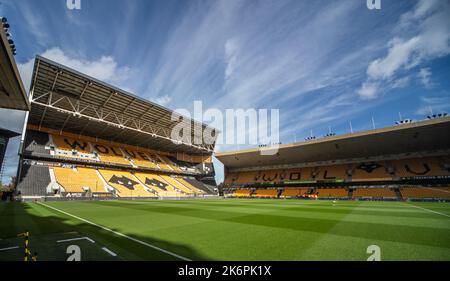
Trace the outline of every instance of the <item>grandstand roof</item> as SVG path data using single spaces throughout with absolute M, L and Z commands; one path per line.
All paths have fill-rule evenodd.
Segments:
M 18 69 L 7 38 L 3 28 L 0 28 L 0 98 L 0 108 L 4 108 L 22 110 L 29 110 L 30 106 L 27 97 Z
M 179 143 L 173 143 L 171 136 L 171 130 L 182 121 L 172 121 L 172 114 L 178 118 L 183 117 L 162 106 L 146 100 L 103 82 L 45 58 L 37 56 L 35 62 L 31 87 L 32 91 L 31 112 L 28 123 L 41 127 L 104 139 L 163 151 L 180 152 L 195 154 L 212 154 L 215 144 L 195 144 L 193 140 L 201 135 L 196 133 L 195 126 L 205 129 L 207 126 L 188 118 L 184 119 L 184 124 L 191 125 L 191 142 L 186 139 Z
M 259 148 L 236 151 L 217 153 L 216 156 L 228 169 L 239 169 L 251 167 L 257 167 L 272 166 L 290 164 L 298 164 L 323 161 L 344 160 L 419 152 L 446 150 L 450 150 L 450 117 L 417 122 L 361 132 L 330 137 L 301 142 L 290 144 L 280 145 L 278 152 L 274 155 L 261 155 L 261 149 Z

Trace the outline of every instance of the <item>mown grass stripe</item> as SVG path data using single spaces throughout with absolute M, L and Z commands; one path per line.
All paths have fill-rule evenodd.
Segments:
M 101 225 L 94 223 L 90 221 L 77 216 L 71 214 L 56 208 L 48 205 L 44 203 L 38 202 L 38 204 L 42 205 L 48 208 L 49 208 L 66 215 L 82 221 L 91 225 L 95 226 L 104 230 L 115 234 L 119 236 L 123 237 L 140 244 L 161 252 L 185 261 L 191 261 L 191 259 L 185 257 L 164 249 L 140 240 L 119 232 L 113 230 Z

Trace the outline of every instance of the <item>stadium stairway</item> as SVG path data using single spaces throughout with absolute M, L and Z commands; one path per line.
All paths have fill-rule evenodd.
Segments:
M 394 190 L 397 196 L 398 201 L 399 200 L 403 200 L 403 197 L 401 193 L 399 188 L 395 188 Z

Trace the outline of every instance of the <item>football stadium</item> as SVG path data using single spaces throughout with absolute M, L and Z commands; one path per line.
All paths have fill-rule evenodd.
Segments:
M 173 110 L 43 56 L 35 55 L 30 89 L 25 89 L 14 59 L 15 47 L 4 31 L 0 30 L 2 38 L 1 61 L 0 107 L 25 111 L 22 132 L 13 132 L 0 127 L 0 159 L 2 163 L 9 139 L 21 135 L 16 179 L 11 190 L 1 192 L 0 217 L 0 261 L 295 261 L 450 261 L 450 118 L 446 113 L 424 115 L 421 120 L 401 120 L 393 125 L 340 134 L 330 133 L 323 137 L 314 137 L 279 145 L 275 154 L 262 153 L 274 147 L 264 146 L 217 152 L 216 145 L 173 139 L 172 132 L 180 122 L 190 124 L 189 140 L 203 138 L 195 128 L 208 129 L 209 125 L 184 116 Z M 213 158 L 223 163 L 224 179 L 222 183 L 216 181 L 217 171 Z M 214 137 L 222 132 L 213 129 Z

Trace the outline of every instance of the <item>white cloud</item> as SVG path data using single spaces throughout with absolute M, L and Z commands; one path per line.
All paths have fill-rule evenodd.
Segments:
M 375 59 L 369 65 L 367 69 L 367 80 L 362 86 L 358 93 L 363 98 L 374 93 L 371 88 L 364 87 L 364 84 L 383 82 L 386 89 L 398 88 L 400 82 L 396 76 L 403 72 L 408 71 L 417 66 L 425 62 L 450 54 L 450 21 L 448 16 L 450 13 L 450 1 L 419 1 L 413 10 L 402 15 L 398 25 L 396 29 L 398 34 L 389 42 L 386 56 Z M 431 87 L 430 72 L 424 68 L 418 73 L 422 83 L 427 87 Z M 409 34 L 411 35 L 405 38 L 401 38 L 399 34 Z M 405 27 L 409 27 L 408 32 L 405 32 Z M 377 96 L 370 96 L 373 98 Z
M 367 69 L 367 73 L 370 79 L 385 79 L 390 78 L 402 67 L 409 67 L 414 64 L 413 59 L 413 54 L 416 50 L 420 42 L 420 37 L 415 37 L 406 41 L 396 38 L 391 42 L 392 46 L 390 48 L 386 57 L 381 59 L 377 59 L 372 62 Z
M 372 83 L 367 82 L 365 83 L 364 83 L 358 91 L 358 95 L 363 99 L 367 100 L 376 98 L 378 89 L 378 87 L 377 85 Z
M 152 101 L 160 105 L 165 106 L 169 104 L 172 100 L 172 98 L 170 96 L 166 95 L 162 96 L 152 99 L 154 100 Z
M 405 77 L 400 78 L 393 81 L 391 87 L 391 89 L 404 88 L 408 86 L 410 81 L 411 80 L 409 76 L 405 76 Z
M 421 100 L 421 106 L 416 110 L 416 114 L 419 115 L 427 115 L 431 113 L 431 112 L 436 113 L 440 113 L 447 112 L 450 108 L 450 95 L 447 93 L 441 93 L 442 96 L 422 97 Z
M 42 17 L 28 5 L 20 5 L 19 3 L 19 8 L 21 12 L 26 25 L 29 32 L 36 38 L 36 42 L 41 45 L 45 45 L 46 42 L 48 42 L 49 36 L 46 31 L 47 29 L 45 25 Z
M 237 41 L 232 39 L 228 39 L 225 44 L 225 64 L 226 62 L 225 78 L 226 80 L 230 78 L 230 77 L 233 73 L 236 66 L 237 60 L 237 56 L 238 48 Z
M 430 69 L 431 68 L 423 68 L 419 70 L 418 76 L 423 86 L 427 89 L 428 89 L 432 88 L 432 84 L 431 77 L 432 73 Z
M 57 47 L 47 49 L 47 50 L 40 55 L 44 57 L 88 75 L 100 80 L 113 83 L 118 83 L 125 80 L 129 77 L 131 71 L 129 67 L 125 66 L 118 66 L 118 64 L 112 56 L 102 56 L 96 60 L 90 61 L 89 60 L 71 57 L 64 53 L 64 51 Z M 22 79 L 27 90 L 29 89 L 34 63 L 34 59 L 32 59 L 27 62 L 18 65 Z

